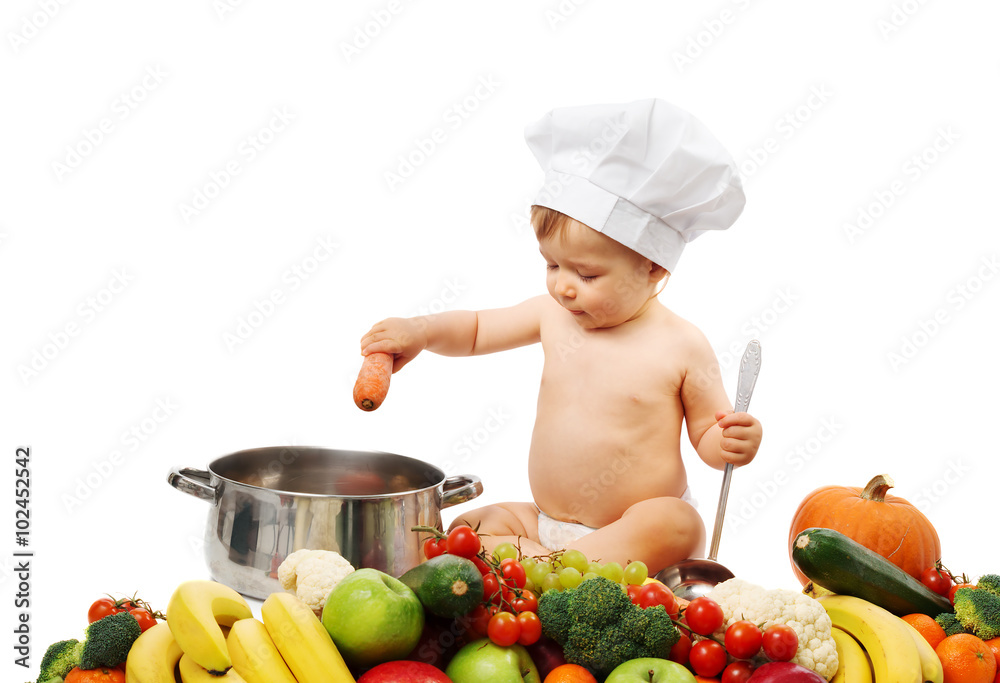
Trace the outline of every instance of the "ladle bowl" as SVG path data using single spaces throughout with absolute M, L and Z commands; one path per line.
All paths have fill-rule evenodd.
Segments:
M 720 563 L 706 559 L 687 559 L 668 567 L 657 574 L 655 578 L 665 584 L 678 598 L 688 601 L 707 595 L 716 585 L 734 577 L 733 573 Z

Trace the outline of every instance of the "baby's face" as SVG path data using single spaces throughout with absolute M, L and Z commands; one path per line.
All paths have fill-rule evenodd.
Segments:
M 574 220 L 570 220 L 565 228 L 539 241 L 540 251 L 547 264 L 547 287 L 550 295 L 572 315 L 582 327 L 590 329 L 612 327 L 637 317 L 648 307 L 655 292 L 656 284 L 666 273 L 645 258 L 610 238 Z

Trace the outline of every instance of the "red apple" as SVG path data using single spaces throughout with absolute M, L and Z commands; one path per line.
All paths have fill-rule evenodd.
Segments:
M 748 680 L 748 683 L 775 683 L 779 681 L 791 683 L 823 683 L 824 679 L 812 670 L 790 662 L 768 662 L 757 668 Z
M 423 662 L 443 671 L 454 654 L 470 640 L 467 633 L 467 629 L 461 618 L 457 619 L 447 619 L 426 614 L 424 629 L 419 641 L 407 657 L 410 660 Z
M 406 660 L 401 660 L 383 663 L 369 670 L 357 679 L 357 683 L 452 683 L 451 679 L 442 671 L 428 664 L 422 662 Z
M 563 649 L 557 642 L 543 635 L 536 643 L 527 647 L 529 654 L 539 670 L 540 676 L 544 680 L 552 670 L 561 665 L 566 663 L 564 656 Z

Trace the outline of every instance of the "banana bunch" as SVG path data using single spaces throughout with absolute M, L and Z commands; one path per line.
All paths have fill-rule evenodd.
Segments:
M 268 596 L 261 608 L 264 627 L 297 683 L 356 683 L 331 637 L 311 608 L 292 594 L 278 592 Z M 270 677 L 260 682 L 284 680 Z
M 834 627 L 832 631 L 841 665 L 830 683 L 943 683 L 943 671 L 940 661 L 928 642 L 909 624 L 881 607 L 857 597 L 842 595 L 825 595 L 817 598 L 826 610 Z
M 167 607 L 167 619 L 143 633 L 130 650 L 126 666 L 126 683 L 299 683 L 356 683 L 326 630 L 310 608 L 292 594 L 276 593 L 268 597 L 261 609 L 263 622 L 257 620 L 243 597 L 231 588 L 213 581 L 190 581 L 181 584 L 175 591 Z
M 175 670 L 183 654 L 166 622 L 159 622 L 140 635 L 129 651 L 126 663 L 126 683 L 175 683 Z
M 132 646 L 126 664 L 126 680 L 130 683 L 174 683 L 178 680 L 188 683 L 211 680 L 219 683 L 244 681 L 238 671 L 232 670 L 232 661 L 227 643 L 227 631 L 240 620 L 252 618 L 252 611 L 244 598 L 233 589 L 213 581 L 199 580 L 182 583 L 174 592 L 167 606 L 167 620 L 145 631 Z

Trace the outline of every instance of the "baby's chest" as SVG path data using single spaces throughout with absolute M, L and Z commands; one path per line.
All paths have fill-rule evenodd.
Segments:
M 615 340 L 592 336 L 568 334 L 559 339 L 543 340 L 545 359 L 542 382 L 570 391 L 586 392 L 588 396 L 601 396 L 611 400 L 623 400 L 635 403 L 657 402 L 666 397 L 678 397 L 683 374 L 681 365 L 677 360 L 669 358 L 669 351 L 652 349 L 646 344 L 615 343 Z

